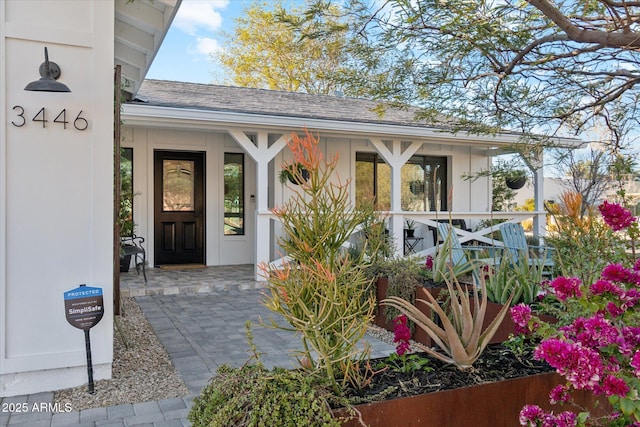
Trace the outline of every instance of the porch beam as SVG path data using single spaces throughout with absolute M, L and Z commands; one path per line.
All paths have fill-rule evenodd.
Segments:
M 229 130 L 229 133 L 236 141 L 254 160 L 256 164 L 256 205 L 255 218 L 256 230 L 254 243 L 256 252 L 255 275 L 255 280 L 265 280 L 260 274 L 259 266 L 262 262 L 269 263 L 270 253 L 271 221 L 268 215 L 260 215 L 268 211 L 268 193 L 269 183 L 268 170 L 269 162 L 287 145 L 287 139 L 283 134 L 270 148 L 268 138 L 269 135 L 267 131 L 259 131 L 257 135 L 257 140 L 254 144 L 245 132 L 234 130 Z
M 391 149 L 388 148 L 381 138 L 369 138 L 372 144 L 383 158 L 391 167 L 391 211 L 396 212 L 401 210 L 401 171 L 402 167 L 421 147 L 423 143 L 418 141 L 414 141 L 402 152 L 402 140 L 391 140 Z M 404 252 L 404 217 L 395 215 L 390 218 L 389 228 L 393 236 L 398 236 L 394 245 L 395 249 L 394 251 L 396 256 L 403 256 Z

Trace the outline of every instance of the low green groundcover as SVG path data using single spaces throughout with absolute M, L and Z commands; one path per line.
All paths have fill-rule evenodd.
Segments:
M 239 368 L 232 368 L 228 366 L 222 366 L 218 369 L 217 374 L 196 399 L 188 417 L 193 426 L 226 427 L 230 426 L 245 427 L 339 427 L 341 423 L 332 417 L 330 406 L 331 394 L 322 387 L 314 377 L 300 371 L 277 368 L 268 371 L 262 364 L 249 364 Z

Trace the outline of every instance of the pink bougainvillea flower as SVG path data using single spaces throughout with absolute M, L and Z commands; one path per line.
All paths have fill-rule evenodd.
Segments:
M 632 288 L 622 293 L 619 300 L 623 301 L 625 307 L 628 308 L 634 307 L 640 300 L 640 290 L 636 289 L 637 288 Z
M 581 329 L 575 331 L 576 340 L 587 346 L 597 348 L 595 347 L 606 346 L 615 343 L 619 335 L 618 329 L 613 325 L 601 314 L 597 314 L 591 318 L 585 319 Z
M 544 415 L 542 408 L 536 405 L 525 405 L 520 412 L 519 417 L 520 424 L 523 426 L 537 426 L 539 421 L 541 420 Z
M 610 203 L 605 201 L 598 207 L 606 224 L 610 226 L 613 231 L 619 231 L 628 228 L 635 220 L 635 218 L 629 209 L 625 208 L 619 204 L 615 203 Z
M 558 385 L 552 389 L 549 395 L 550 401 L 551 404 L 555 404 L 561 402 L 570 402 L 571 397 L 567 388 L 565 385 Z
M 605 267 L 602 272 L 602 278 L 606 280 L 617 282 L 626 282 L 632 277 L 633 273 L 621 264 L 616 263 L 614 264 L 610 264 Z
M 610 301 L 606 304 L 606 309 L 609 314 L 613 317 L 617 317 L 624 313 L 624 310 L 619 307 L 614 303 Z
M 521 411 L 519 415 L 519 421 L 521 426 L 534 427 L 573 427 L 577 425 L 577 417 L 574 413 L 567 411 L 558 414 L 546 413 L 537 405 L 526 405 Z
M 591 284 L 588 290 L 594 295 L 601 295 L 606 293 L 610 293 L 616 295 L 620 295 L 623 290 L 613 283 L 607 280 L 601 279 Z
M 604 378 L 602 384 L 602 388 L 604 393 L 608 396 L 617 396 L 622 397 L 626 396 L 630 389 L 626 382 L 624 380 L 614 376 L 615 375 L 609 375 Z
M 557 298 L 564 301 L 568 298 L 573 297 L 580 297 L 582 294 L 580 290 L 580 287 L 582 283 L 578 277 L 571 277 L 569 278 L 562 276 L 556 278 L 549 283 L 550 287 L 552 288 Z
M 623 326 L 621 329 L 621 333 L 625 341 L 631 346 L 635 348 L 640 346 L 640 327 L 634 326 Z
M 543 359 L 559 373 L 564 376 L 571 384 L 575 389 L 586 389 L 591 390 L 598 385 L 604 371 L 604 367 L 597 351 L 583 346 L 579 343 L 574 343 L 555 338 L 551 338 L 543 341 L 537 346 L 533 356 L 538 360 Z
M 523 303 L 513 306 L 510 310 L 510 314 L 515 326 L 515 332 L 518 334 L 525 334 L 530 331 L 528 329 L 528 324 L 531 319 L 531 307 Z
M 556 415 L 554 419 L 551 424 L 548 424 L 549 427 L 573 427 L 577 425 L 577 415 L 574 413 L 569 411 L 565 411 Z
M 640 350 L 636 351 L 632 358 L 630 362 L 630 366 L 635 369 L 634 370 L 634 375 L 639 378 L 640 378 Z

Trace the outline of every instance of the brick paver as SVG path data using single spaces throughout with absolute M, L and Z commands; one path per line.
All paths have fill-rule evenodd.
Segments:
M 122 294 L 134 296 L 187 386 L 191 394 L 185 397 L 68 412 L 0 412 L 0 427 L 35 427 L 44 426 L 67 427 L 128 426 L 182 427 L 191 425 L 186 418 L 194 398 L 207 383 L 221 364 L 239 366 L 249 359 L 249 349 L 245 329 L 245 320 L 251 320 L 254 342 L 260 352 L 264 352 L 263 362 L 266 366 L 294 367 L 294 351 L 301 349 L 300 339 L 293 334 L 260 326 L 260 319 L 267 320 L 275 316 L 260 303 L 264 283 L 253 281 L 253 266 L 224 266 L 199 270 L 167 271 L 148 269 L 148 283 L 134 272 L 121 275 Z M 40 393 L 32 395 L 0 398 L 0 407 L 44 407 L 53 401 L 53 393 Z M 371 337 L 365 337 L 372 347 L 372 357 L 385 356 L 394 351 L 394 347 Z

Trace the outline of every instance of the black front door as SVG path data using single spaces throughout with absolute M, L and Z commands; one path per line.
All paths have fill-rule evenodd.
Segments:
M 154 178 L 155 192 L 154 215 L 155 265 L 178 264 L 204 264 L 204 231 L 205 227 L 204 218 L 204 152 L 195 152 L 155 151 L 154 158 Z

